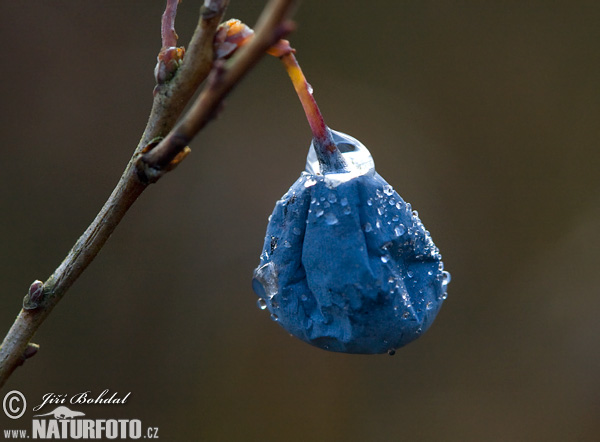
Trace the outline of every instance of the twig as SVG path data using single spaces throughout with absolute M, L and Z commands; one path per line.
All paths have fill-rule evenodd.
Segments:
M 258 61 L 271 46 L 292 30 L 293 25 L 285 20 L 291 8 L 292 1 L 271 1 L 266 7 L 257 24 L 255 34 L 249 43 L 239 50 L 228 66 L 218 64 L 207 86 L 200 95 L 186 115 L 163 141 L 151 150 L 143 155 L 139 164 L 140 169 L 149 181 L 153 181 L 159 175 L 163 169 L 168 168 L 177 157 L 183 151 L 190 141 L 214 116 L 221 102 L 231 90 Z
M 256 43 L 235 57 L 229 67 L 217 66 L 206 89 L 174 131 L 175 135 L 169 134 L 181 112 L 199 85 L 207 76 L 213 64 L 213 43 L 215 31 L 229 0 L 205 0 L 199 23 L 181 65 L 177 67 L 171 78 L 157 84 L 151 114 L 140 142 L 113 192 L 94 220 L 76 243 L 62 263 L 44 283 L 35 280 L 24 300 L 24 306 L 11 327 L 0 348 L 0 387 L 3 386 L 16 367 L 35 354 L 38 346 L 29 342 L 36 331 L 74 282 L 97 255 L 127 211 L 151 182 L 158 180 L 163 173 L 171 169 L 185 155 L 187 142 L 207 123 L 226 95 L 263 55 L 265 49 L 290 29 L 290 25 L 284 23 L 293 6 L 294 0 L 271 0 L 263 12 L 259 21 Z M 174 17 L 176 4 L 169 0 L 163 21 L 162 29 L 168 28 Z M 167 39 L 167 43 L 171 45 L 175 32 Z M 164 141 L 159 143 L 155 140 L 165 137 Z M 182 135 L 186 141 L 182 146 Z

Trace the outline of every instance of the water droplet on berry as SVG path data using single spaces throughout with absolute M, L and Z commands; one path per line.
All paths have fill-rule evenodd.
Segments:
M 348 201 L 346 197 L 343 197 L 340 201 L 341 206 L 345 207 L 346 206 L 348 205 Z
M 389 349 L 387 352 L 389 356 L 391 356 L 395 355 L 396 351 L 396 350 L 392 348 L 393 349 Z
M 392 186 L 390 185 L 386 185 L 383 190 L 386 195 L 391 196 L 393 193 L 394 192 Z
M 364 226 L 364 231 L 366 232 L 370 232 L 372 231 L 372 227 L 370 223 L 367 222 Z
M 330 193 L 328 196 L 328 199 L 329 203 L 333 204 L 337 201 L 337 197 L 336 196 L 334 193 Z
M 316 212 L 316 217 L 321 217 L 324 213 L 325 212 L 321 209 Z
M 273 321 L 277 322 L 279 320 L 278 316 L 274 313 L 272 313 L 271 316 L 270 316 Z
M 367 205 L 370 206 L 372 206 L 373 202 L 371 198 L 370 197 L 367 201 Z
M 259 309 L 264 310 L 267 308 L 267 304 L 265 300 L 263 298 L 259 298 L 257 301 L 257 307 L 258 305 Z
M 300 228 L 296 227 L 294 227 L 293 230 L 292 230 L 295 235 L 301 235 L 302 232 Z
M 304 188 L 305 187 L 307 188 L 315 185 L 317 181 L 313 178 L 308 178 L 304 184 Z
M 344 206 L 343 212 L 345 215 L 349 215 L 351 212 L 351 208 L 350 206 L 346 206 L 345 208 Z
M 395 235 L 399 237 L 400 236 L 404 234 L 405 230 L 405 228 L 403 224 L 401 224 L 396 227 L 395 227 L 394 231 Z
M 283 246 L 286 248 L 291 248 L 292 246 L 290 242 L 286 240 L 285 242 L 284 240 Z
M 380 258 L 383 263 L 385 263 L 389 262 L 391 258 L 390 255 L 389 255 L 385 254 L 387 255 L 382 255 L 381 258 Z
M 325 220 L 328 225 L 334 225 L 338 223 L 338 220 L 334 213 L 330 212 L 328 212 L 325 216 Z

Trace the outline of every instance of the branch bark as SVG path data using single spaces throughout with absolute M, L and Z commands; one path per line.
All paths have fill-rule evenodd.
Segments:
M 37 330 L 72 285 L 97 255 L 129 209 L 150 183 L 154 182 L 180 162 L 190 149 L 186 146 L 212 117 L 225 97 L 264 54 L 266 50 L 292 27 L 285 19 L 291 12 L 295 0 L 270 0 L 260 17 L 255 38 L 225 65 L 219 62 L 213 63 L 213 44 L 215 32 L 227 6 L 229 0 L 205 0 L 200 13 L 200 20 L 180 66 L 174 73 L 172 78 L 159 83 L 155 88 L 153 105 L 147 125 L 139 142 L 116 187 L 96 217 L 76 243 L 61 264 L 45 282 L 35 281 L 24 299 L 24 307 L 18 315 L 0 347 L 0 388 L 4 385 L 15 369 L 36 352 L 38 347 L 30 342 Z M 212 68 L 213 72 L 204 90 L 178 125 L 174 126 L 183 110 L 203 80 L 207 78 Z M 172 10 L 174 3 L 169 0 L 162 29 L 171 28 L 173 17 Z M 169 46 L 177 34 L 173 33 L 167 32 Z

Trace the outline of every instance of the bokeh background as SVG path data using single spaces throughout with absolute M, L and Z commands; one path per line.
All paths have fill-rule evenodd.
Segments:
M 290 38 L 329 125 L 361 140 L 371 150 L 378 170 L 418 212 L 443 254 L 446 267 L 452 274 L 449 297 L 429 333 L 390 357 L 326 353 L 290 337 L 257 308 L 249 283 L 261 250 L 266 222 L 275 202 L 296 179 L 303 167 L 311 135 L 288 78 L 276 59 L 264 59 L 227 100 L 225 111 L 192 144 L 193 154 L 137 202 L 94 263 L 76 283 L 35 337 L 42 350 L 14 374 L 2 392 L 17 388 L 35 405 L 45 393 L 132 392 L 126 405 L 85 408 L 88 417 L 135 418 L 159 429 L 160 440 L 304 441 L 308 440 L 355 441 L 600 441 L 600 291 L 598 283 L 600 256 L 600 3 L 592 1 L 445 2 L 441 1 L 305 1 L 296 13 L 297 30 Z M 151 105 L 155 58 L 160 46 L 159 23 L 165 1 L 0 1 L 1 152 L 0 157 L 0 327 L 7 331 L 32 280 L 48 277 L 109 195 L 141 134 Z M 189 39 L 198 16 L 199 1 L 183 1 L 176 25 L 182 44 Z M 232 0 L 227 16 L 254 23 L 263 3 Z M 31 411 L 21 421 L 0 420 L 2 428 L 29 428 Z

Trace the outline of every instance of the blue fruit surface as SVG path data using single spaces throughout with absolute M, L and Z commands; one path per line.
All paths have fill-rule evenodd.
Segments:
M 376 171 L 368 150 L 356 139 L 332 130 L 333 137 L 348 166 L 339 173 L 321 173 L 312 144 L 306 170 L 277 203 L 269 221 L 259 267 L 254 271 L 253 288 L 259 298 L 259 306 L 271 312 L 271 318 L 293 335 L 313 345 L 330 351 L 366 354 L 392 352 L 417 338 L 430 327 L 447 295 L 447 286 L 451 276 L 444 270 L 439 251 L 416 213 Z

